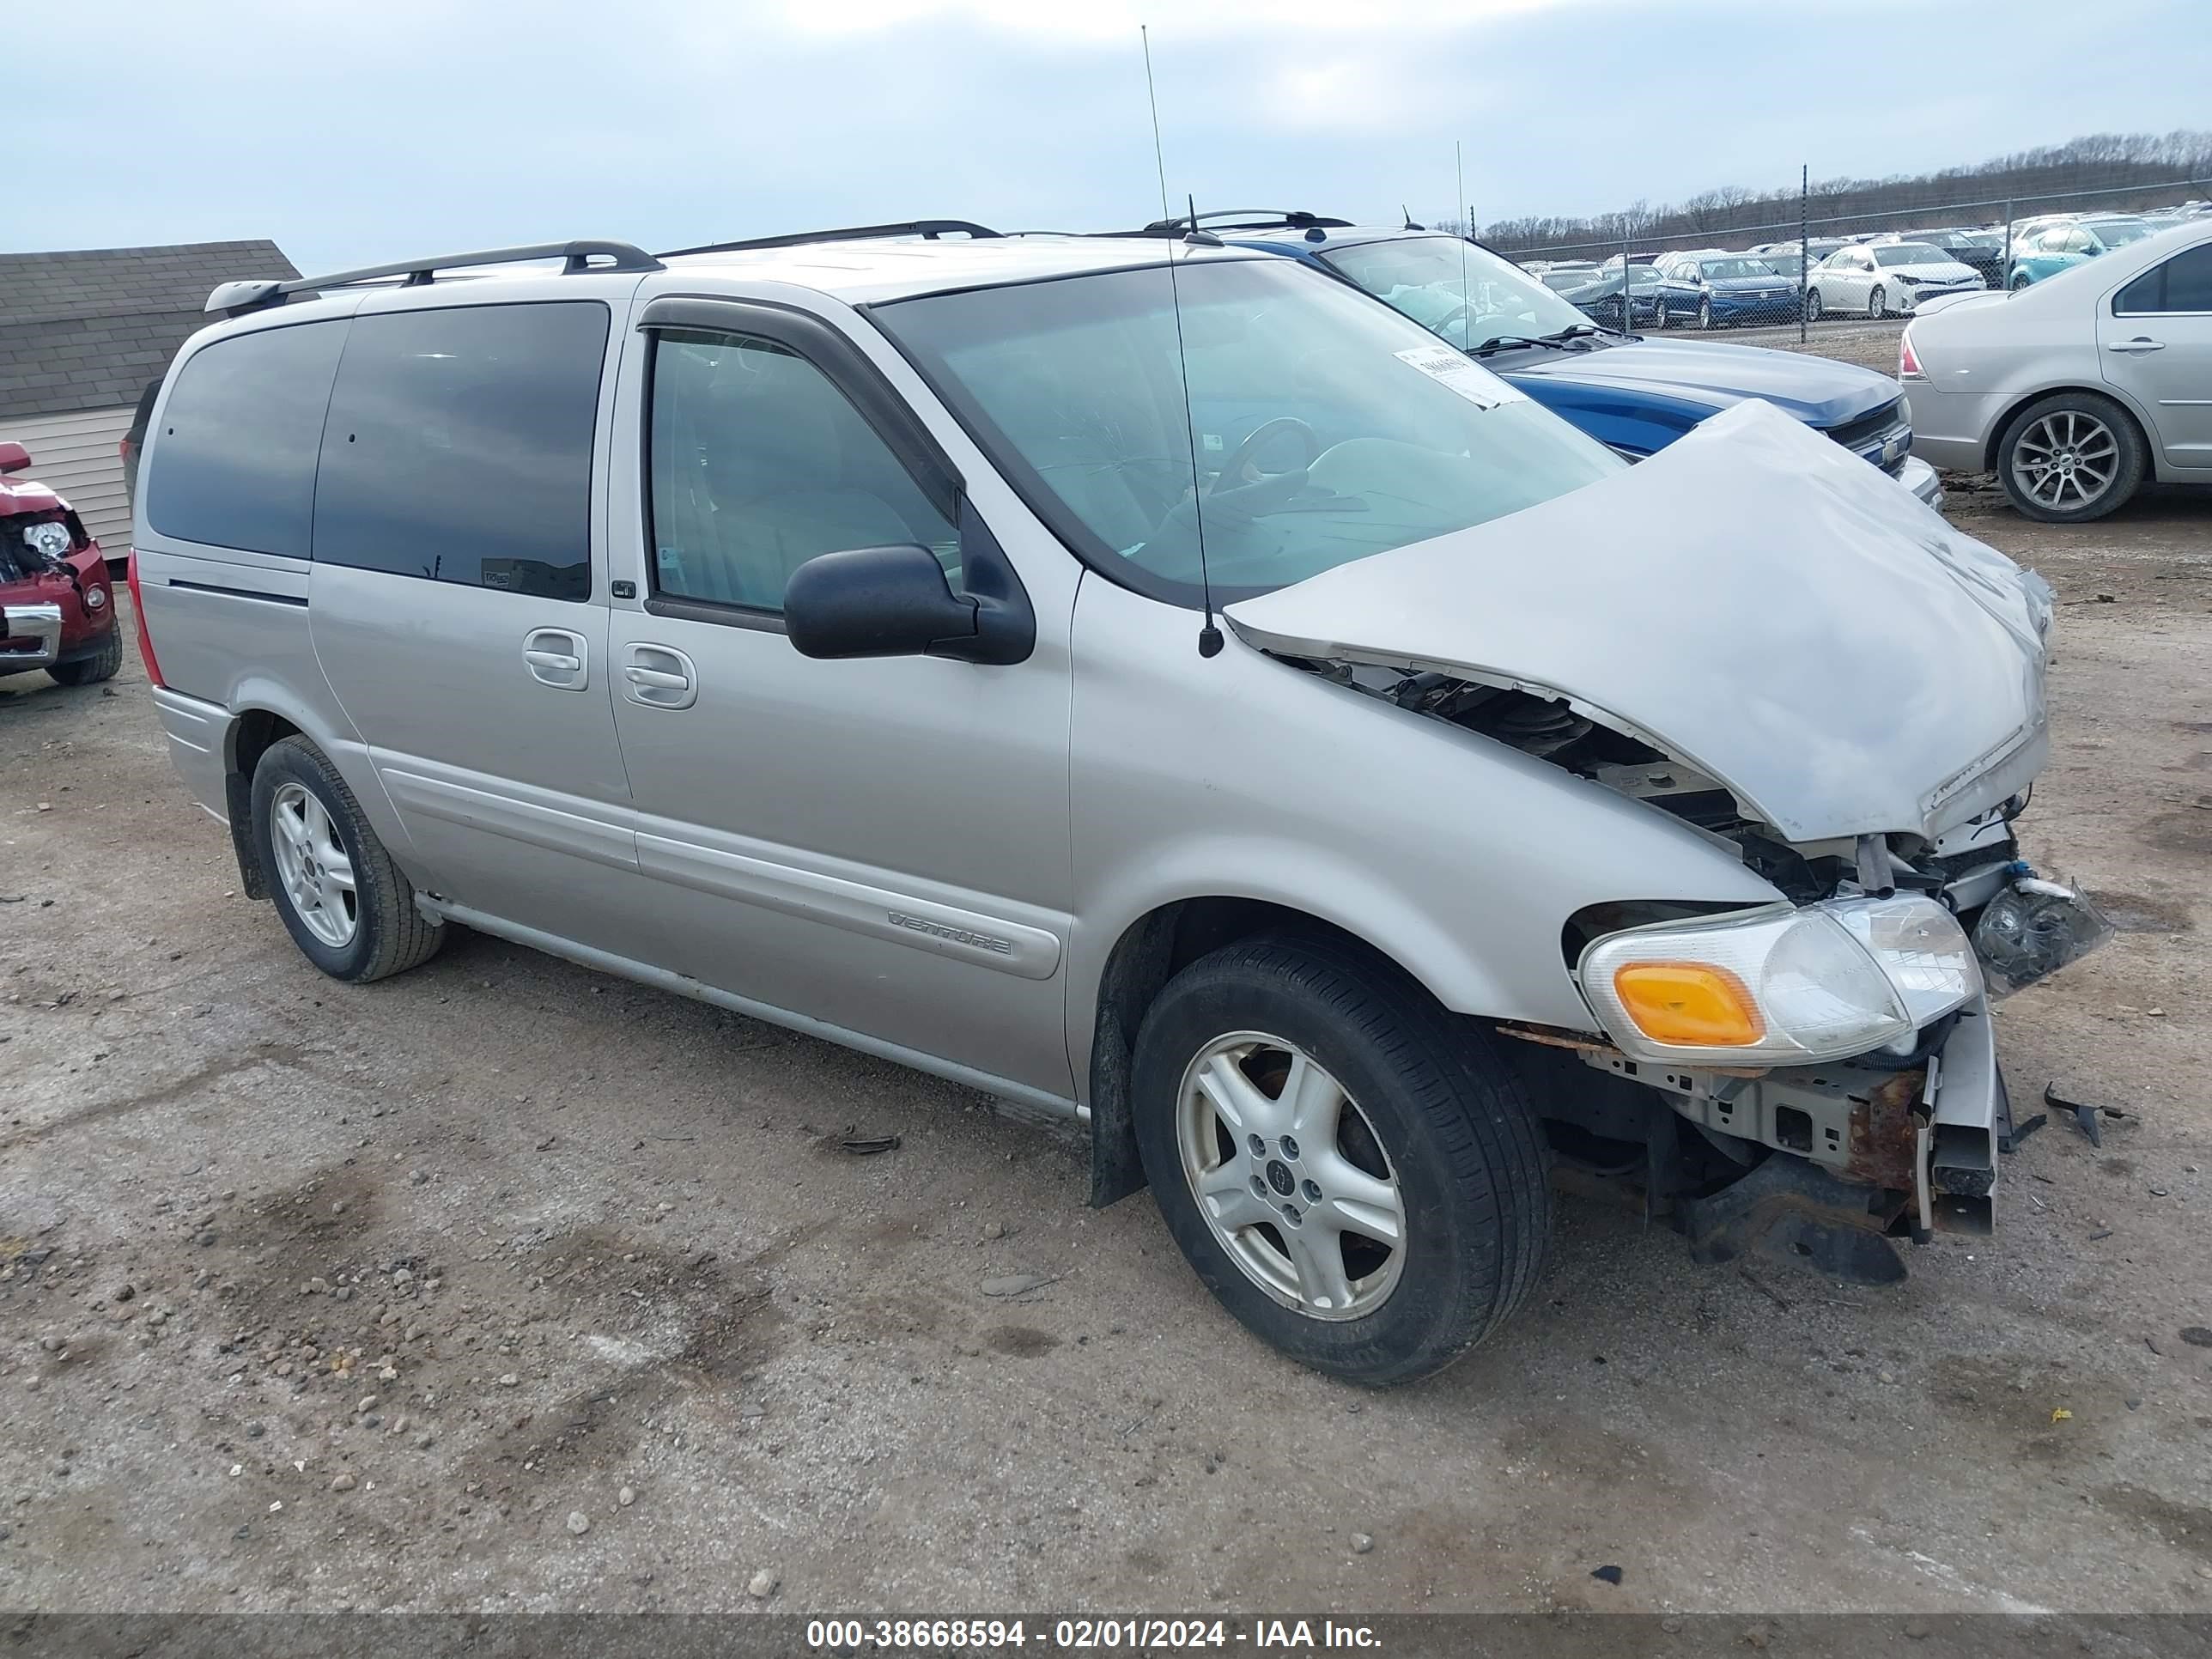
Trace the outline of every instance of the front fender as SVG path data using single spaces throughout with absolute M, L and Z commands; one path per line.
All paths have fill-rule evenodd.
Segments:
M 1068 1042 L 1076 1079 L 1088 1079 L 1102 978 L 1116 942 L 1146 915 L 1177 900 L 1215 896 L 1259 899 L 1328 921 L 1390 957 L 1455 1012 L 1572 1026 L 1590 1023 L 1562 952 L 1561 929 L 1577 910 L 1607 901 L 1672 899 L 1762 904 L 1778 895 L 1734 856 L 1660 811 L 1475 733 L 1398 708 L 1264 654 L 1231 634 L 1219 655 L 1201 659 L 1194 647 L 1198 617 L 1091 577 L 1077 605 L 1071 795 L 1076 896 L 1068 959 Z

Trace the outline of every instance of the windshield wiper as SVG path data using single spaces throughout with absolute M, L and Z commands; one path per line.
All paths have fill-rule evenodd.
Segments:
M 1469 355 L 1479 357 L 1491 355 L 1498 350 L 1513 348 L 1561 347 L 1593 337 L 1603 331 L 1594 325 L 1585 324 L 1574 325 L 1547 334 L 1534 337 L 1508 335 L 1493 336 L 1470 349 Z

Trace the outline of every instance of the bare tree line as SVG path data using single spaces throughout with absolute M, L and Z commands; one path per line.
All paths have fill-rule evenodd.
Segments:
M 2212 131 L 2181 130 L 2165 134 L 2094 134 L 1966 166 L 1877 179 L 1838 178 L 1812 181 L 1808 216 L 1833 228 L 1878 229 L 1921 214 L 1977 222 L 2001 217 L 2004 201 L 2017 202 L 2023 214 L 2071 205 L 2126 209 L 2162 205 L 2187 192 L 2149 188 L 2194 180 L 2212 194 Z M 1590 216 L 1531 216 L 1481 226 L 1480 239 L 1504 251 L 1585 246 L 1649 245 L 1759 230 L 1775 240 L 1793 234 L 1800 214 L 1799 191 L 1794 184 L 1762 191 L 1733 185 L 1704 191 L 1679 203 L 1654 206 L 1642 198 L 1619 210 Z M 1446 217 L 1436 228 L 1460 233 L 1466 221 Z M 2099 191 L 2123 193 L 2090 198 Z

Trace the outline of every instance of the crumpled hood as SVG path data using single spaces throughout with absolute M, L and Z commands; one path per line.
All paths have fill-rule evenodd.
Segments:
M 1559 698 L 1724 783 L 1752 814 L 1795 843 L 1894 830 L 1931 836 L 2006 799 L 2030 782 L 2048 752 L 2042 688 L 2050 592 L 2039 578 L 1954 528 L 1893 480 L 1775 408 L 1751 400 L 1715 417 L 1649 460 L 1519 514 L 1342 566 L 1224 611 L 1244 641 L 1279 655 L 1404 666 Z
M 69 503 L 50 488 L 30 480 L 15 481 L 0 478 L 0 518 L 27 514 L 66 510 Z
M 1871 369 L 1798 353 L 1699 341 L 1666 341 L 1647 338 L 1599 349 L 1558 354 L 1544 361 L 1508 369 L 1504 377 L 1520 386 L 1536 379 L 1631 390 L 1686 399 L 1717 410 L 1753 397 L 1767 399 L 1807 423 L 1825 428 L 1858 418 L 1897 398 L 1897 383 Z

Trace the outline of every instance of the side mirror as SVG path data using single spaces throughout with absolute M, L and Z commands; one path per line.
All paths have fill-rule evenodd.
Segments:
M 976 631 L 975 605 L 952 593 L 942 566 L 928 548 L 910 544 L 867 547 L 822 554 L 805 562 L 789 577 L 784 597 L 784 618 L 790 641 L 804 655 L 824 659 L 956 653 L 961 642 L 972 641 Z
M 27 452 L 20 442 L 10 441 L 0 441 L 0 474 L 12 473 L 27 468 L 31 464 L 31 459 Z

